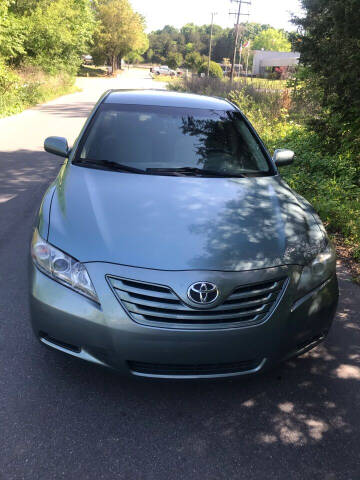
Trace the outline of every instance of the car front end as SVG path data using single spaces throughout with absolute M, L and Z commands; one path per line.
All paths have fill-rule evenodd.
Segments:
M 128 267 L 106 263 L 93 262 L 85 265 L 98 296 L 96 301 L 54 280 L 40 270 L 34 263 L 31 267 L 31 306 L 34 332 L 42 343 L 71 355 L 96 363 L 115 368 L 123 373 L 141 376 L 172 378 L 211 378 L 240 375 L 259 372 L 286 358 L 300 354 L 322 341 L 330 328 L 336 308 L 338 291 L 335 273 L 307 292 L 298 288 L 305 270 L 297 266 L 286 266 L 242 272 L 178 271 L 171 272 Z M 208 307 L 192 304 L 188 296 L 188 287 L 200 281 L 215 284 L 220 293 L 215 305 Z

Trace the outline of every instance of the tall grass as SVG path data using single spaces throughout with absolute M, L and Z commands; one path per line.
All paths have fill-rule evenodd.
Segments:
M 64 94 L 72 92 L 76 90 L 74 86 L 74 78 L 66 73 L 59 73 L 55 75 L 46 74 L 40 68 L 30 66 L 17 70 L 4 69 L 0 67 L 0 117 L 2 117 L 20 112 L 25 109 L 32 106 L 52 99 Z
M 290 107 L 290 94 L 288 88 L 279 89 L 270 87 L 273 82 L 267 83 L 267 81 L 262 82 L 260 88 L 258 83 L 249 81 L 249 79 L 243 78 L 236 80 L 232 83 L 226 78 L 222 79 L 207 77 L 202 78 L 194 76 L 173 81 L 168 84 L 169 89 L 182 92 L 189 92 L 193 93 L 226 98 L 236 104 L 258 123 L 261 122 L 267 124 L 270 122 L 275 124 L 280 121 L 284 121 Z

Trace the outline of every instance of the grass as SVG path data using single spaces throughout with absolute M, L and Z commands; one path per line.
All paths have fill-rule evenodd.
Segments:
M 164 82 L 169 84 L 170 89 L 175 86 L 179 89 L 183 88 L 190 91 L 194 91 L 196 83 L 199 83 L 199 91 L 203 88 L 207 89 L 209 86 L 217 92 L 228 93 L 232 90 L 247 87 L 257 89 L 259 90 L 280 91 L 287 89 L 287 80 L 278 80 L 244 77 L 235 77 L 233 85 L 231 85 L 229 78 L 225 77 L 220 79 L 214 78 L 200 78 L 196 75 L 190 76 L 186 78 L 184 77 L 171 77 L 164 75 L 154 75 L 153 80 Z M 196 93 L 202 93 L 200 91 Z
M 89 65 L 81 65 L 78 72 L 78 76 L 83 77 L 102 77 L 107 76 L 107 68 L 105 67 L 101 67 Z
M 242 83 L 247 85 L 251 85 L 255 88 L 261 89 L 278 90 L 283 90 L 287 88 L 287 80 L 283 80 L 265 79 L 261 78 L 241 77 L 236 77 L 235 80 L 236 83 Z
M 228 97 L 234 91 L 239 91 L 246 92 L 252 97 L 257 96 L 263 100 L 264 94 L 268 94 L 270 98 L 276 95 L 280 96 L 288 91 L 286 85 L 286 81 L 282 81 L 261 79 L 252 79 L 243 77 L 235 78 L 232 84 L 229 78 L 225 77 L 221 78 L 217 78 L 207 77 L 201 78 L 197 76 L 188 76 L 190 77 L 178 78 L 169 81 L 169 76 L 162 81 L 167 81 L 169 89 L 174 90 L 215 96 Z
M 152 76 L 153 80 L 161 82 L 168 83 L 171 85 L 179 81 L 181 79 L 178 77 L 173 77 L 166 75 L 156 75 L 156 74 Z

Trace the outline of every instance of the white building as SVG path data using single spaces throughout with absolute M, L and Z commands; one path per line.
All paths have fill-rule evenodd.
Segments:
M 296 52 L 279 52 L 271 51 L 255 50 L 254 53 L 253 63 L 252 74 L 256 76 L 264 76 L 269 68 L 284 67 L 293 67 L 299 64 L 300 53 Z

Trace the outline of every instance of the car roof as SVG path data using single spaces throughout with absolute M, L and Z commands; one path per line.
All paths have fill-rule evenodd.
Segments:
M 235 107 L 225 99 L 200 95 L 184 93 L 172 92 L 161 90 L 111 90 L 104 100 L 104 103 L 109 104 L 145 105 L 150 106 L 163 106 L 172 107 L 195 108 L 204 109 L 227 110 L 234 111 Z

